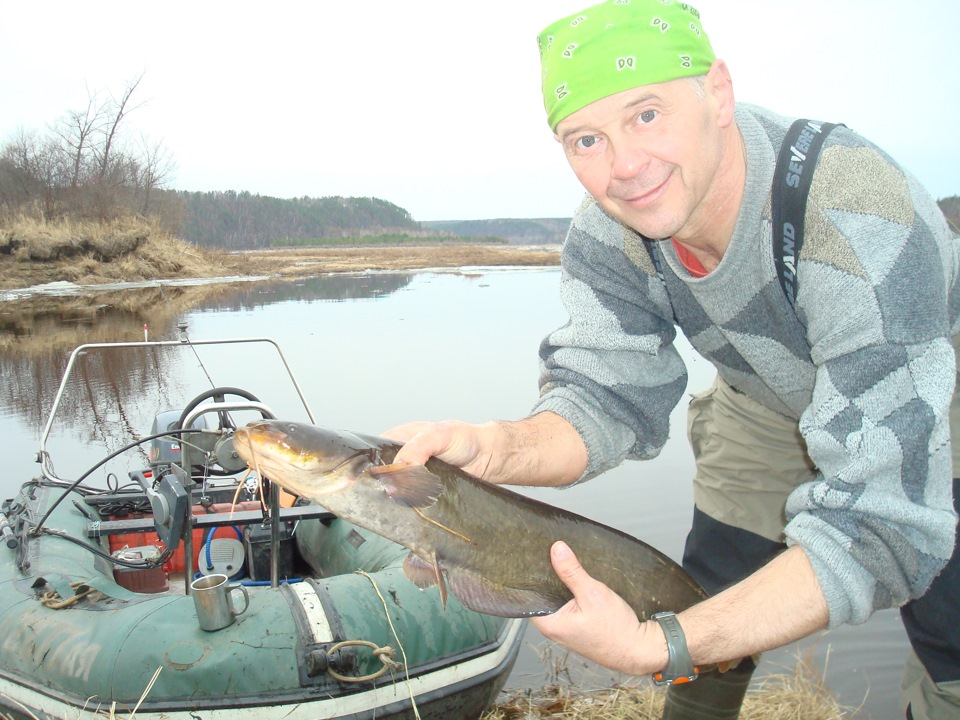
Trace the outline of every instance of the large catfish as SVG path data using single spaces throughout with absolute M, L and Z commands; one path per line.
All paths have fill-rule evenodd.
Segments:
M 706 594 L 694 580 L 672 560 L 644 542 L 592 520 L 483 481 L 435 458 L 422 465 L 391 464 L 400 445 L 390 440 L 293 422 L 269 420 L 249 424 L 236 432 L 235 448 L 249 466 L 291 493 L 315 501 L 341 518 L 401 544 L 411 551 L 403 566 L 408 578 L 422 588 L 438 585 L 445 603 L 448 590 L 467 607 L 481 613 L 507 617 L 531 617 L 553 613 L 573 597 L 551 567 L 550 548 L 557 539 L 566 541 L 587 571 L 619 594 L 643 620 L 662 610 L 679 611 L 706 598 Z
M 423 466 L 392 463 L 401 445 L 387 439 L 281 420 L 265 420 L 237 430 L 234 447 L 250 467 L 293 494 L 315 501 L 341 518 L 401 544 L 411 551 L 404 563 L 405 575 L 421 588 L 437 585 L 445 604 L 449 591 L 474 612 L 507 617 L 532 617 L 553 613 L 573 597 L 551 567 L 550 546 L 557 540 L 565 540 L 588 572 L 620 595 L 643 621 L 663 610 L 680 611 L 706 598 L 706 593 L 681 567 L 651 546 L 618 530 L 481 480 L 433 457 Z M 671 686 L 665 702 L 662 720 L 736 720 L 751 673 L 728 672 L 722 675 L 716 666 L 698 667 L 702 674 L 697 682 Z M 736 662 L 720 664 L 722 669 L 735 666 Z

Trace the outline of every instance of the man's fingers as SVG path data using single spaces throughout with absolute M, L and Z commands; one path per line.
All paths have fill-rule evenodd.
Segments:
M 426 463 L 428 459 L 442 451 L 444 447 L 436 443 L 436 436 L 417 434 L 409 438 L 398 452 L 395 461 L 405 463 L 422 465 Z
M 403 443 L 395 458 L 394 462 L 421 465 L 426 463 L 429 458 L 445 449 L 442 444 L 442 440 L 435 435 L 424 431 L 436 425 L 432 423 L 420 421 L 403 424 L 392 428 L 381 434 L 385 438 Z
M 589 585 L 593 585 L 596 581 L 588 575 L 575 555 L 568 545 L 562 541 L 556 541 L 551 548 L 551 559 L 554 570 L 567 587 L 576 597 L 586 591 Z

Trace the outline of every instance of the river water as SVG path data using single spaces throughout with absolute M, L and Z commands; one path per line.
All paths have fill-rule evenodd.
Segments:
M 198 302 L 174 288 L 126 290 L 56 302 L 0 304 L 0 456 L 6 470 L 0 478 L 1 497 L 11 497 L 21 482 L 38 474 L 34 459 L 68 354 L 77 344 L 104 341 L 178 338 L 182 323 L 193 340 L 267 336 L 278 342 L 318 423 L 375 434 L 409 420 L 517 418 L 525 414 L 537 397 L 537 348 L 542 337 L 566 319 L 557 295 L 558 269 L 471 269 L 409 273 L 370 273 L 316 278 L 293 283 L 260 281 L 222 288 Z M 306 416 L 272 347 L 237 345 L 221 350 L 201 346 L 196 352 L 145 352 L 122 364 L 92 352 L 77 362 L 78 383 L 61 397 L 62 420 L 54 424 L 46 444 L 58 476 L 72 480 L 108 450 L 149 431 L 155 413 L 177 407 L 212 385 L 247 388 L 281 416 L 300 420 Z M 589 482 L 567 490 L 531 489 L 524 492 L 624 530 L 679 560 L 692 511 L 692 458 L 685 438 L 683 406 L 673 413 L 671 440 L 657 459 L 643 463 L 630 462 Z M 855 717 L 883 720 L 900 717 L 897 698 L 900 668 L 908 646 L 896 612 L 883 610 L 861 627 L 844 627 L 763 655 L 760 674 L 793 670 L 798 657 L 808 657 L 844 705 L 859 709 Z M 536 687 L 569 673 L 584 685 L 606 686 L 617 680 L 611 674 L 551 649 L 531 627 L 508 688 Z M 689 373 L 689 392 L 703 389 L 712 381 L 713 369 L 680 338 Z

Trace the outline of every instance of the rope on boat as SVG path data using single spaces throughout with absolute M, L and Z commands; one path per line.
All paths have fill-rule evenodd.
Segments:
M 387 604 L 376 582 L 373 577 L 363 570 L 357 570 L 356 573 L 366 578 L 372 585 L 376 593 L 382 604 L 386 619 L 391 631 L 403 657 L 403 664 L 411 706 L 416 720 L 420 720 L 420 716 L 412 686 L 410 682 L 409 667 L 405 651 L 394 627 Z
M 44 606 L 53 609 L 62 609 L 74 605 L 82 599 L 95 592 L 95 589 L 87 586 L 84 590 L 66 599 L 61 598 L 58 592 L 54 590 L 47 591 L 41 596 L 40 601 Z M 70 583 L 70 587 L 76 590 L 87 585 L 85 581 L 76 581 Z
M 343 647 L 354 646 L 368 647 L 374 650 L 373 655 L 381 661 L 382 667 L 376 672 L 361 677 L 345 676 L 334 670 L 328 664 L 327 671 L 330 676 L 339 681 L 357 683 L 370 681 L 379 678 L 387 672 L 399 669 L 403 665 L 394 660 L 395 652 L 393 648 L 389 646 L 379 647 L 373 642 L 362 640 L 350 640 L 337 643 L 329 649 L 328 655 L 331 655 Z

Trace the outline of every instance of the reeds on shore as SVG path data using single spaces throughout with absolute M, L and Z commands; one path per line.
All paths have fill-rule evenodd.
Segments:
M 4 273 L 13 279 L 22 274 L 26 280 L 48 278 L 51 272 L 60 280 L 75 282 L 97 282 L 179 276 L 209 277 L 223 271 L 214 255 L 170 235 L 154 220 L 130 216 L 108 221 L 63 220 L 53 223 L 26 216 L 17 216 L 0 222 L 0 257 L 6 258 L 3 268 Z
M 660 720 L 666 692 L 645 678 L 634 678 L 627 682 L 603 689 L 581 690 L 568 683 L 554 682 L 541 689 L 504 693 L 495 705 L 483 715 L 482 720 Z M 823 676 L 814 666 L 810 655 L 798 656 L 795 667 L 782 673 L 770 674 L 755 679 L 746 697 L 739 720 L 848 720 L 856 717 L 857 709 L 843 706 L 826 686 Z

